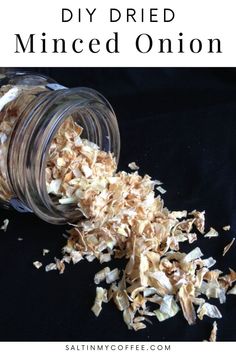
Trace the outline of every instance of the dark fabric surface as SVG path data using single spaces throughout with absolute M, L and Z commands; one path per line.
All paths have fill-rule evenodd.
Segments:
M 118 117 L 121 135 L 121 154 L 119 168 L 126 169 L 129 162 L 136 161 L 140 168 L 140 174 L 147 173 L 154 177 L 163 181 L 168 192 L 164 195 L 165 205 L 172 210 L 192 209 L 206 210 L 207 230 L 211 225 L 221 232 L 217 239 L 200 239 L 190 247 L 201 247 L 205 257 L 213 256 L 217 261 L 216 268 L 227 271 L 229 266 L 236 270 L 236 243 L 226 256 L 222 257 L 223 248 L 235 235 L 236 223 L 236 69 L 113 69 L 79 68 L 63 69 L 59 68 L 39 69 L 34 70 L 46 74 L 68 87 L 83 86 L 92 87 L 104 94 L 110 101 Z M 47 224 L 33 215 L 1 210 L 1 221 L 9 217 L 10 223 L 6 233 L 0 232 L 1 245 L 0 270 L 0 340 L 57 340 L 74 341 L 111 340 L 200 341 L 208 339 L 214 320 L 207 317 L 193 326 L 188 325 L 181 312 L 175 317 L 160 324 L 156 319 L 145 330 L 138 332 L 129 331 L 123 321 L 122 315 L 112 303 L 104 304 L 102 314 L 97 319 L 90 310 L 95 294 L 94 274 L 104 266 L 95 261 L 91 264 L 84 260 L 75 266 L 67 266 L 64 274 L 60 275 L 56 272 L 45 273 L 44 269 L 36 270 L 32 265 L 32 261 L 39 260 L 46 264 L 52 261 L 54 256 L 60 256 L 60 250 L 66 240 L 61 236 L 65 228 Z M 219 307 L 223 317 L 218 321 L 219 333 L 217 339 L 227 341 L 235 339 L 236 296 L 229 295 L 225 304 L 218 306 L 218 301 L 210 301 Z M 231 225 L 231 232 L 221 231 L 223 225 Z M 48 248 L 51 252 L 43 258 L 42 248 Z M 111 264 L 122 267 L 124 261 L 115 261 Z M 183 246 L 184 251 L 190 250 L 189 246 Z M 24 241 L 18 241 L 17 237 L 22 237 Z

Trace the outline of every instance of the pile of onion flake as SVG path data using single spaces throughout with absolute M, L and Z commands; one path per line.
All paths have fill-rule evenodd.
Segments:
M 218 299 L 221 304 L 226 301 L 226 294 L 236 294 L 236 286 L 232 286 L 236 279 L 236 272 L 230 268 L 229 274 L 225 275 L 218 269 L 212 269 L 216 262 L 212 257 L 205 258 L 200 248 L 194 245 L 198 237 L 218 237 L 218 232 L 212 228 L 205 234 L 205 211 L 170 211 L 165 207 L 161 194 L 165 190 L 160 187 L 161 182 L 151 179 L 149 175 L 140 176 L 137 171 L 138 167 L 135 163 L 130 164 L 131 173 L 123 171 L 116 172 L 116 161 L 112 154 L 100 150 L 96 144 L 81 138 L 82 130 L 74 121 L 69 119 L 60 129 L 54 139 L 50 148 L 47 169 L 47 181 L 48 193 L 58 197 L 59 203 L 64 204 L 74 203 L 83 217 L 69 232 L 67 243 L 63 250 L 63 257 L 46 266 L 46 270 L 58 269 L 60 273 L 64 273 L 65 263 L 77 263 L 83 259 L 90 261 L 97 259 L 103 266 L 93 279 L 96 285 L 96 296 L 92 310 L 97 317 L 101 313 L 103 303 L 113 301 L 123 316 L 124 321 L 129 329 L 140 330 L 146 327 L 146 323 L 155 318 L 160 322 L 173 317 L 181 310 L 189 325 L 195 324 L 197 318 L 202 320 L 205 315 L 217 320 L 222 317 L 218 307 L 210 303 L 212 298 Z M 113 258 L 125 258 L 127 262 L 124 269 L 111 269 L 106 264 Z M 182 242 L 193 244 L 192 250 L 188 253 L 181 252 Z M 216 338 L 216 323 L 214 333 L 210 338 Z

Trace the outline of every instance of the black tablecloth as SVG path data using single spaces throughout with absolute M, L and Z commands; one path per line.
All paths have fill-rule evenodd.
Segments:
M 83 86 L 91 87 L 103 93 L 110 101 L 117 115 L 120 127 L 122 147 L 119 168 L 126 169 L 129 162 L 134 161 L 139 165 L 141 175 L 146 173 L 163 181 L 167 192 L 164 196 L 165 205 L 172 210 L 192 209 L 206 210 L 207 229 L 213 225 L 220 233 L 220 237 L 213 239 L 200 239 L 190 247 L 200 246 L 205 257 L 213 256 L 217 261 L 216 268 L 227 271 L 229 267 L 236 269 L 236 243 L 226 256 L 222 257 L 223 248 L 235 235 L 236 223 L 236 69 L 137 69 L 119 68 L 115 69 L 77 68 L 34 68 L 35 71 L 47 74 L 68 87 Z M 0 263 L 0 340 L 55 340 L 74 341 L 111 340 L 200 341 L 208 339 L 214 320 L 206 317 L 193 326 L 188 325 L 181 312 L 174 318 L 161 323 L 154 319 L 152 325 L 147 324 L 147 329 L 137 332 L 128 330 L 122 319 L 122 314 L 115 307 L 113 303 L 104 304 L 102 314 L 97 319 L 90 310 L 95 296 L 94 274 L 104 266 L 96 262 L 90 263 L 83 261 L 75 266 L 67 266 L 64 274 L 60 275 L 56 272 L 45 273 L 43 268 L 36 270 L 31 263 L 37 259 L 45 264 L 52 262 L 54 256 L 60 256 L 60 250 L 66 241 L 62 236 L 65 227 L 46 224 L 33 215 L 1 210 L 1 221 L 7 217 L 10 221 L 7 232 L 0 231 L 1 248 Z M 225 304 L 219 306 L 223 318 L 218 320 L 219 340 L 235 340 L 236 297 L 230 294 Z M 231 225 L 230 232 L 221 231 L 223 225 Z M 45 247 L 51 252 L 43 258 L 42 253 Z M 123 266 L 123 261 L 114 261 L 113 265 Z M 218 301 L 214 300 L 210 302 L 218 305 Z M 184 245 L 183 250 L 191 249 Z

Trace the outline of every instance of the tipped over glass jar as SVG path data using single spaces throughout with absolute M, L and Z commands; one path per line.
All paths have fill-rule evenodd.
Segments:
M 62 224 L 74 220 L 79 216 L 73 203 L 59 203 L 58 198 L 49 193 L 48 184 L 47 167 L 50 162 L 48 158 L 49 153 L 54 154 L 52 147 L 53 140 L 60 130 L 66 135 L 66 128 L 70 129 L 72 123 L 77 129 L 81 129 L 81 137 L 90 144 L 94 144 L 99 147 L 101 151 L 112 152 L 118 163 L 120 148 L 120 136 L 116 116 L 109 102 L 99 93 L 92 89 L 82 87 L 74 88 L 67 88 L 63 86 L 46 76 L 18 71 L 19 72 L 9 72 L 0 75 L 0 203 L 3 207 L 16 209 L 21 212 L 32 212 L 45 221 L 56 224 Z

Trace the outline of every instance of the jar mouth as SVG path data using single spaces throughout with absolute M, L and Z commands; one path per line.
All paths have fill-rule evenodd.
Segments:
M 115 114 L 109 102 L 99 93 L 94 90 L 86 88 L 75 88 L 51 92 L 37 109 L 32 111 L 29 106 L 31 114 L 28 116 L 31 133 L 25 146 L 25 150 L 24 157 L 21 162 L 26 169 L 26 178 L 20 180 L 15 189 L 20 189 L 21 195 L 26 205 L 38 216 L 48 222 L 56 224 L 64 224 L 69 221 L 74 222 L 80 218 L 81 214 L 75 204 L 69 204 L 63 205 L 58 202 L 59 198 L 55 197 L 48 193 L 46 181 L 46 169 L 48 161 L 49 148 L 53 140 L 59 129 L 65 120 L 72 117 L 79 126 L 83 127 L 83 134 L 81 137 L 97 144 L 101 150 L 114 153 L 118 164 L 120 149 L 120 141 L 119 130 Z M 19 195 L 19 190 L 16 190 L 16 194 Z

